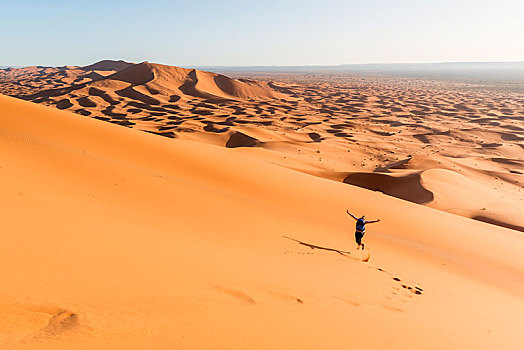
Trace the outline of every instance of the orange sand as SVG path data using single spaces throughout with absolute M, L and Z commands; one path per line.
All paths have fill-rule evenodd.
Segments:
M 149 63 L 132 64 L 119 61 L 102 61 L 91 66 L 50 68 L 34 67 L 19 69 L 0 70 L 0 92 L 13 95 L 94 118 L 172 138 L 178 137 L 232 148 L 251 157 L 317 176 L 366 188 L 437 209 L 524 232 L 524 146 L 523 94 L 501 91 L 487 91 L 473 85 L 433 81 L 323 74 L 307 75 L 269 76 L 286 82 L 233 79 L 213 73 Z M 72 83 L 64 76 L 77 77 Z
M 219 146 L 180 139 L 174 140 L 0 95 L 0 160 L 2 229 L 0 235 L 0 343 L 3 348 L 39 349 L 148 348 L 266 349 L 271 348 L 319 349 L 323 348 L 518 349 L 523 345 L 524 286 L 523 235 L 519 232 L 462 217 L 379 193 L 268 163 L 276 158 L 272 150 L 260 147 L 227 149 Z M 308 248 L 282 236 L 321 246 L 353 251 L 353 221 L 344 210 L 382 220 L 369 226 L 365 241 L 371 249 L 371 260 L 366 263 L 329 251 Z M 436 168 L 422 172 L 419 178 L 439 191 L 453 185 L 454 198 L 471 195 L 478 183 L 455 187 L 456 173 Z M 309 172 L 327 170 L 304 166 L 303 157 L 287 164 Z M 266 142 L 263 130 L 250 136 Z

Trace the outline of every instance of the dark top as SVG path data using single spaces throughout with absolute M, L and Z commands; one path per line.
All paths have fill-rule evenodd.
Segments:
M 364 232 L 365 231 L 365 227 L 366 221 L 360 218 L 356 222 L 356 231 Z

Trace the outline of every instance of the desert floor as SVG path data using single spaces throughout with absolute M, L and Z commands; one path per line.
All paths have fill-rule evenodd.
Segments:
M 2 229 L 0 236 L 0 344 L 6 348 L 261 348 L 425 348 L 519 349 L 524 341 L 523 183 L 524 179 L 524 95 L 440 81 L 334 75 L 297 75 L 232 79 L 212 73 L 146 63 L 136 65 L 107 63 L 92 67 L 32 68 L 0 74 L 0 92 L 18 97 L 0 96 L 0 158 Z M 365 252 L 355 250 L 354 223 L 345 210 L 382 221 L 367 227 Z

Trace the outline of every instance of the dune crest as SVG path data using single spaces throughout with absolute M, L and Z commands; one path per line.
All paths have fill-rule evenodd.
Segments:
M 98 71 L 120 71 L 134 65 L 134 63 L 127 62 L 122 60 L 102 60 L 93 64 L 81 67 L 81 68 L 85 70 Z
M 220 74 L 196 70 L 158 64 L 154 64 L 147 62 L 143 62 L 118 72 L 111 76 L 107 77 L 108 80 L 117 80 L 127 82 L 134 86 L 139 85 L 145 85 L 149 92 L 153 95 L 165 95 L 170 96 L 174 94 L 183 94 L 208 99 L 239 99 L 282 98 L 282 95 L 265 84 L 253 81 L 247 82 L 232 79 Z

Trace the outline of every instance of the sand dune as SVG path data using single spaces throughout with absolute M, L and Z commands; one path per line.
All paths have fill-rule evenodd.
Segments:
M 524 216 L 524 209 L 522 205 L 519 201 L 509 199 L 500 194 L 497 190 L 484 187 L 460 174 L 456 172 L 444 169 L 430 169 L 422 173 L 422 179 L 425 187 L 432 190 L 435 197 L 433 202 L 429 204 L 430 206 L 448 211 L 457 214 L 487 222 L 493 221 L 502 226 L 509 227 L 524 232 L 524 228 L 522 219 Z M 456 194 L 451 197 L 450 193 Z
M 133 63 L 122 61 L 124 60 L 117 60 L 119 61 L 111 60 L 103 60 L 93 64 L 81 67 L 83 70 L 94 71 L 119 71 L 127 68 L 134 65 Z
M 29 95 L 33 95 L 41 91 L 68 87 L 74 84 L 81 84 L 100 79 L 115 72 L 133 65 L 134 64 L 122 61 L 103 60 L 94 64 L 82 67 L 73 66 L 51 67 L 36 66 L 21 68 L 14 68 L 0 69 L 0 93 L 13 96 L 21 97 Z
M 228 148 L 180 139 L 174 140 L 0 95 L 1 206 L 3 214 L 0 250 L 0 268 L 3 282 L 0 297 L 0 344 L 6 348 L 220 348 L 333 348 L 347 345 L 352 348 L 519 348 L 523 342 L 522 325 L 524 263 L 521 258 L 524 241 L 521 233 L 479 222 L 350 185 L 299 172 L 266 162 L 268 148 Z M 346 209 L 383 221 L 370 227 L 366 239 L 372 257 L 368 263 L 350 258 L 356 253 L 352 239 L 353 220 L 344 213 Z M 443 179 L 449 172 L 422 172 L 423 183 Z M 283 236 L 314 246 L 350 252 L 348 258 L 333 251 L 306 246 Z M 271 146 L 277 149 L 289 145 L 281 140 Z
M 88 90 L 92 88 L 107 89 L 106 93 L 119 95 L 119 96 L 153 105 L 170 102 L 175 99 L 178 101 L 181 95 L 214 100 L 233 100 L 238 98 L 245 99 L 276 98 L 283 97 L 279 92 L 274 91 L 265 84 L 253 81 L 246 81 L 234 80 L 219 74 L 144 62 L 142 63 L 128 66 L 111 75 L 85 83 L 42 91 L 27 97 L 27 99 L 44 99 L 58 96 L 71 99 L 83 94 L 89 94 Z M 124 86 L 119 82 L 129 83 Z M 107 66 L 101 63 L 102 68 Z M 120 68 L 124 66 L 116 65 Z
M 382 173 L 378 172 L 366 173 L 349 173 L 344 177 L 343 182 L 380 192 L 416 203 L 422 204 L 456 214 L 524 232 L 524 227 L 521 220 L 524 216 L 524 207 L 520 201 L 504 197 L 497 190 L 486 187 L 454 171 L 437 167 L 419 171 L 396 171 L 392 173 Z M 323 177 L 333 177 L 333 175 L 327 176 Z
M 103 61 L 88 67 L 92 75 L 100 69 L 114 68 L 120 71 L 104 76 L 98 75 L 85 82 L 48 89 L 38 88 L 30 100 L 98 119 L 171 138 L 181 138 L 223 146 L 270 163 L 378 191 L 403 199 L 453 213 L 521 230 L 524 210 L 524 147 L 524 126 L 521 109 L 524 95 L 505 91 L 484 90 L 472 85 L 432 81 L 338 75 L 275 75 L 233 79 L 218 74 L 145 62 L 133 65 L 115 61 Z M 446 186 L 429 174 L 442 174 L 443 178 L 463 184 L 476 200 L 465 200 L 453 190 L 455 183 Z M 7 86 L 0 82 L 0 91 Z

